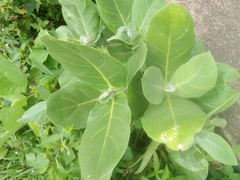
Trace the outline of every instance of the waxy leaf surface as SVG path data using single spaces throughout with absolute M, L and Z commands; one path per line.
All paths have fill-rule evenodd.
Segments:
M 235 103 L 240 96 L 240 93 L 233 89 L 225 83 L 235 80 L 238 76 L 239 78 L 239 74 L 237 70 L 225 64 L 219 63 L 217 63 L 217 67 L 218 73 L 217 81 L 215 86 L 212 90 L 208 92 L 203 96 L 199 98 L 193 99 L 191 100 L 199 106 L 207 113 L 209 113 L 209 115 L 213 115 L 214 114 L 219 113 L 225 110 Z
M 67 35 L 74 35 L 76 32 L 80 38 L 82 36 L 87 37 L 88 41 L 92 41 L 96 38 L 98 31 L 99 19 L 98 14 L 93 2 L 88 0 L 73 1 L 65 0 L 61 0 L 59 1 L 62 6 L 62 10 L 63 16 L 66 22 L 70 29 L 64 29 L 69 31 L 74 30 L 75 32 L 70 33 L 66 31 Z
M 73 128 L 76 129 L 85 128 L 86 126 L 88 116 L 90 111 L 94 106 L 98 98 L 101 93 L 82 83 L 78 81 L 79 82 L 74 82 L 66 85 L 59 90 L 52 94 L 47 101 L 47 115 L 52 122 L 57 126 L 59 126 L 63 128 L 67 128 L 73 125 Z
M 208 117 L 199 107 L 187 100 L 179 97 L 170 96 L 166 96 L 162 103 L 157 105 L 153 105 L 148 108 L 142 118 L 142 124 L 144 129 L 150 138 L 158 142 L 166 144 L 168 148 L 178 151 L 179 150 L 185 150 L 189 148 L 192 144 L 194 140 L 194 136 L 196 132 L 200 132 L 204 124 Z
M 148 66 L 155 66 L 161 69 L 161 73 L 162 72 L 166 82 L 170 82 L 169 81 L 173 74 L 176 69 L 189 60 L 193 48 L 195 43 L 195 38 L 193 22 L 191 16 L 187 10 L 181 6 L 170 3 L 159 11 L 152 17 L 147 31 L 146 38 L 146 42 L 148 49 L 147 59 L 146 62 Z
M 171 155 L 174 159 L 176 163 L 177 163 L 181 166 L 191 171 L 200 171 L 206 169 L 208 169 L 209 164 L 208 163 L 203 152 L 202 152 L 194 146 L 192 146 L 192 147 L 185 151 L 173 151 L 172 150 Z
M 172 77 L 170 81 L 173 85 L 176 90 L 173 94 L 186 98 L 193 98 L 200 97 L 205 94 L 214 87 L 217 79 L 217 68 L 214 60 L 210 53 L 208 52 L 209 53 L 205 53 L 195 56 L 189 60 L 186 64 L 184 64 L 180 67 L 179 67 Z
M 162 101 L 164 97 L 165 91 L 164 92 L 165 86 L 165 84 L 164 79 L 161 72 L 159 68 L 152 66 L 145 71 L 142 80 L 142 86 L 144 94 L 146 98 L 150 103 L 155 104 L 160 104 Z
M 202 149 L 203 149 L 212 157 L 216 160 L 224 164 L 229 165 L 237 165 L 237 161 L 236 157 L 231 148 L 229 144 L 220 136 L 214 133 L 207 131 L 204 130 L 199 133 L 198 133 L 196 137 L 196 141 Z
M 53 37 L 48 34 L 41 37 L 41 40 L 46 47 L 51 56 L 62 64 L 64 68 L 73 74 L 77 77 L 82 81 L 95 89 L 103 92 L 109 88 L 120 89 L 124 88 L 126 82 L 127 72 L 126 68 L 116 59 L 98 50 L 91 47 L 78 44 L 74 44 L 72 43 L 59 40 Z
M 207 167 L 204 169 L 197 171 L 190 171 L 190 170 L 185 168 L 182 166 L 181 166 L 177 163 L 172 155 L 173 154 L 170 154 L 170 158 L 172 163 L 173 163 L 175 168 L 176 168 L 177 172 L 186 176 L 184 179 L 185 180 L 206 180 L 208 173 L 208 167 Z M 175 180 L 175 179 L 176 178 L 172 179 Z
M 131 113 L 129 108 L 127 104 L 127 100 L 126 95 L 122 92 L 116 93 L 114 99 L 105 104 L 97 103 L 90 113 L 89 116 L 86 129 L 82 138 L 79 154 L 78 153 L 81 171 L 81 175 L 86 179 L 92 180 L 101 179 L 110 179 L 113 170 L 123 155 L 127 147 L 130 134 L 130 129 Z
M 36 104 L 27 110 L 19 120 L 18 118 L 18 122 L 26 123 L 35 122 L 40 122 L 38 123 L 46 121 L 47 118 L 46 113 L 46 101 L 41 101 L 43 102 L 40 102 Z
M 158 11 L 165 6 L 165 0 L 135 0 L 133 4 L 132 15 L 132 22 L 133 24 L 142 35 L 145 36 L 148 26 L 150 20 L 153 15 Z
M 114 0 L 108 1 L 106 4 L 106 0 L 96 0 L 99 12 L 101 17 L 105 23 L 112 32 L 116 33 L 118 28 L 119 28 L 122 26 L 126 26 L 131 22 L 132 12 L 132 7 L 134 0 Z

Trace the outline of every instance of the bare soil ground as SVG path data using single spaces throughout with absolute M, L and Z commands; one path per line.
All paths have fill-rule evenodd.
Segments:
M 211 51 L 213 56 L 216 61 L 223 62 L 235 68 L 240 72 L 240 0 L 168 0 L 168 2 L 172 2 L 183 5 L 191 14 L 193 18 L 195 25 L 195 32 L 204 42 L 207 50 Z M 219 133 L 225 137 L 232 146 L 240 144 L 240 98 L 233 106 L 219 116 L 226 118 L 228 122 L 227 126 L 224 130 L 220 130 Z M 236 90 L 240 91 L 240 77 L 236 81 L 230 84 Z M 239 156 L 239 162 L 240 160 L 240 154 Z

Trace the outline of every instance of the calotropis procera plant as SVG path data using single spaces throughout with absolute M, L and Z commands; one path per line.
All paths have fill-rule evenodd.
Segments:
M 60 89 L 52 94 L 47 100 L 46 105 L 47 116 L 55 125 L 62 128 L 83 129 L 84 131 L 78 151 L 78 156 L 82 179 L 97 180 L 106 180 L 111 178 L 113 171 L 123 156 L 128 146 L 133 124 L 140 121 L 144 131 L 152 141 L 142 157 L 142 162 L 135 173 L 141 173 L 147 165 L 152 155 L 161 144 L 165 144 L 169 159 L 177 174 L 163 173 L 162 178 L 169 179 L 177 178 L 205 180 L 208 173 L 208 161 L 215 160 L 228 165 L 237 165 L 237 160 L 230 146 L 218 135 L 214 133 L 210 127 L 221 126 L 224 122 L 214 115 L 223 111 L 232 105 L 240 95 L 225 83 L 235 79 L 239 76 L 238 72 L 233 68 L 221 63 L 216 63 L 210 53 L 205 51 L 202 41 L 195 36 L 192 18 L 186 9 L 179 5 L 171 3 L 166 5 L 164 0 L 96 0 L 96 4 L 89 0 L 74 1 L 58 0 L 62 6 L 63 15 L 67 25 L 59 27 L 54 34 L 46 33 L 39 38 L 51 56 L 63 66 L 64 71 L 59 77 Z M 164 171 L 168 171 L 170 165 L 166 163 Z

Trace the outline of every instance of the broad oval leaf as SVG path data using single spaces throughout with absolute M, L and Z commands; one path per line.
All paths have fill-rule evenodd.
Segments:
M 87 38 L 88 41 L 92 41 L 96 38 L 98 31 L 99 19 L 97 11 L 92 1 L 88 0 L 73 1 L 65 0 L 59 0 L 59 2 L 62 6 L 62 10 L 63 16 L 66 22 L 69 27 L 75 30 L 79 37 L 83 36 Z
M 165 6 L 165 0 L 135 0 L 133 4 L 132 15 L 132 23 L 142 35 L 143 36 L 145 37 L 149 22 L 152 16 L 158 11 Z
M 20 94 L 20 93 L 24 92 L 27 86 L 27 78 L 21 71 L 17 66 L 10 61 L 0 56 L 0 97 L 16 94 Z
M 123 89 L 126 83 L 127 71 L 125 67 L 116 59 L 98 50 L 91 47 L 72 43 L 59 40 L 53 37 L 48 34 L 41 37 L 41 40 L 46 47 L 52 57 L 61 63 L 65 69 L 72 73 L 82 81 L 95 89 L 103 92 L 109 88 L 113 88 L 116 90 Z
M 57 126 L 59 126 L 63 128 L 67 128 L 73 125 L 73 128 L 76 129 L 85 128 L 87 123 L 87 119 L 90 111 L 94 106 L 96 101 L 97 101 L 98 97 L 101 93 L 78 81 L 79 82 L 74 82 L 66 85 L 59 90 L 52 94 L 47 101 L 47 115 L 50 120 Z
M 144 129 L 150 138 L 158 142 L 166 144 L 168 148 L 178 151 L 179 150 L 185 150 L 189 148 L 192 144 L 194 140 L 194 136 L 196 132 L 200 132 L 204 124 L 208 117 L 199 107 L 187 100 L 179 97 L 171 96 L 166 96 L 162 103 L 158 105 L 153 105 L 148 108 L 145 113 L 141 120 L 142 120 L 142 124 Z
M 177 70 L 172 77 L 170 81 L 173 85 L 176 90 L 174 93 L 176 95 L 187 98 L 195 98 L 203 96 L 205 94 L 214 87 L 215 84 L 217 79 L 217 68 L 214 60 L 210 53 L 208 52 L 209 53 L 204 53 L 193 57 L 185 64 L 178 68 Z
M 181 166 L 191 171 L 200 171 L 206 169 L 208 169 L 209 164 L 208 163 L 206 159 L 205 160 L 205 155 L 194 146 L 192 146 L 192 147 L 185 151 L 173 151 L 171 152 L 171 156 L 174 158 L 175 162 L 179 164 Z
M 35 122 L 42 123 L 40 122 L 45 122 L 47 120 L 46 111 L 46 101 L 41 101 L 43 102 L 40 102 L 36 104 L 27 110 L 19 120 L 18 118 L 18 122 L 26 123 Z
M 147 52 L 147 48 L 145 44 L 146 43 L 141 43 L 138 48 L 134 55 L 129 59 L 126 65 L 126 67 L 128 71 L 127 83 L 129 83 L 133 77 L 143 65 L 145 62 Z
M 170 3 L 159 11 L 152 17 L 147 31 L 146 38 L 146 42 L 148 49 L 147 59 L 146 62 L 148 66 L 155 66 L 161 69 L 161 73 L 162 72 L 166 82 L 168 82 L 177 68 L 188 61 L 191 55 L 195 42 L 194 25 L 191 16 L 185 8 L 179 5 Z
M 192 99 L 191 101 L 198 105 L 202 109 L 211 116 L 211 115 L 222 112 L 228 108 L 236 102 L 240 96 L 240 94 L 229 86 L 225 84 L 221 84 L 223 85 L 218 85 L 216 86 L 210 91 L 203 96 L 199 98 Z
M 159 68 L 152 66 L 145 71 L 142 80 L 141 79 L 142 83 L 143 92 L 146 98 L 150 103 L 155 104 L 160 104 L 162 101 L 164 97 L 165 91 L 164 92 L 165 86 L 165 84 L 164 79 L 161 72 Z
M 236 157 L 231 148 L 229 144 L 220 136 L 214 133 L 208 131 L 202 130 L 201 132 L 196 135 L 196 141 L 199 145 L 202 148 L 212 157 L 216 160 L 224 164 L 228 165 L 232 165 L 234 166 L 238 164 L 237 161 Z
M 101 17 L 110 30 L 116 34 L 118 28 L 119 28 L 122 26 L 126 26 L 131 22 L 132 14 L 132 7 L 134 0 L 112 0 L 107 2 L 109 3 L 106 3 L 106 0 L 96 0 L 98 9 Z
M 170 153 L 170 157 L 171 161 L 179 174 L 182 174 L 186 176 L 184 179 L 185 180 L 206 180 L 206 179 L 208 175 L 208 169 L 209 169 L 208 167 L 199 171 L 190 171 L 190 170 L 185 168 L 181 166 L 177 163 L 176 162 L 172 155 L 172 153 Z M 175 180 L 175 178 L 173 179 Z
M 131 113 L 129 108 L 127 104 L 127 100 L 126 95 L 122 92 L 118 92 L 120 93 L 116 93 L 114 99 L 110 101 L 106 104 L 97 103 L 95 107 L 90 112 L 88 120 L 86 129 L 83 136 L 78 155 L 81 170 L 81 174 L 83 178 L 91 180 L 102 179 L 109 180 L 113 170 L 123 155 L 127 147 L 129 139 L 130 133 L 130 129 Z
M 192 101 L 202 108 L 207 114 L 208 112 L 210 116 L 214 114 L 219 113 L 225 110 L 235 103 L 240 96 L 240 94 L 225 83 L 235 80 L 238 76 L 239 78 L 239 74 L 237 70 L 225 64 L 221 63 L 218 62 L 217 65 L 218 75 L 216 84 L 214 88 L 203 96 L 199 98 L 192 99 Z

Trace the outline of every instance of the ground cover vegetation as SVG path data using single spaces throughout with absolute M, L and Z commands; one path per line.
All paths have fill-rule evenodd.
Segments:
M 215 62 L 210 52 L 206 52 L 202 40 L 194 34 L 194 25 L 190 14 L 184 7 L 172 3 L 166 4 L 165 0 L 116 0 L 110 1 L 100 0 L 92 1 L 88 0 L 74 1 L 65 0 L 53 1 L 40 1 L 36 0 L 22 1 L 6 0 L 0 3 L 1 16 L 0 57 L 0 161 L 0 179 L 64 179 L 101 180 L 113 179 L 154 179 L 172 180 L 239 179 L 239 175 L 234 169 L 238 164 L 235 154 L 240 151 L 239 145 L 233 148 L 220 136 L 213 131 L 215 127 L 225 128 L 226 120 L 216 115 L 228 108 L 239 98 L 239 93 L 226 84 L 239 77 L 239 73 L 233 68 L 223 63 Z

